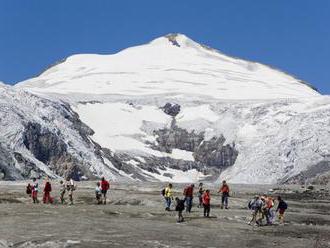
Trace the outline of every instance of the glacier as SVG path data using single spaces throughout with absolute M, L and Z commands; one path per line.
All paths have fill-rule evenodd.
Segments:
M 330 115 L 330 97 L 321 95 L 310 85 L 288 74 L 269 66 L 228 56 L 216 50 L 200 44 L 181 34 L 170 34 L 154 40 L 147 44 L 129 48 L 112 55 L 82 54 L 71 56 L 44 71 L 38 76 L 19 83 L 12 87 L 2 86 L 1 95 L 14 94 L 16 99 L 8 108 L 15 106 L 24 116 L 23 120 L 38 120 L 41 126 L 49 129 L 60 130 L 63 135 L 61 139 L 66 144 L 70 141 L 72 151 L 70 156 L 80 158 L 79 176 L 89 178 L 102 175 L 118 180 L 154 180 L 178 182 L 190 182 L 202 180 L 227 180 L 234 183 L 270 184 L 306 179 L 303 173 L 318 164 L 329 161 Z M 17 141 L 24 129 L 20 123 L 12 132 L 9 122 L 4 126 L 6 118 L 1 119 L 2 129 L 15 135 L 1 134 L 9 151 L 19 150 L 42 171 L 51 176 L 64 176 L 68 172 L 59 165 L 61 160 L 56 163 L 54 172 L 54 161 L 39 161 L 23 143 Z M 91 130 L 82 135 L 58 113 L 64 105 L 78 123 Z M 25 99 L 53 103 L 53 108 L 31 102 Z M 23 171 L 14 155 L 12 168 Z M 48 116 L 53 114 L 52 121 L 47 122 L 41 118 L 46 111 Z M 179 111 L 165 111 L 165 106 L 179 106 Z M 9 117 L 19 119 L 10 109 Z M 10 101 L 6 101 L 1 104 L 6 108 Z

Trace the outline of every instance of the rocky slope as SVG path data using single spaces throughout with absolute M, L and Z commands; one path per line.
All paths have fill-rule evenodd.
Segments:
M 240 183 L 266 183 L 285 182 L 312 168 L 316 165 L 327 163 L 330 157 L 328 140 L 330 135 L 330 98 L 319 94 L 309 85 L 287 74 L 264 65 L 227 56 L 215 50 L 199 44 L 183 35 L 173 34 L 153 40 L 148 44 L 127 49 L 113 55 L 74 55 L 48 69 L 39 76 L 15 85 L 15 92 L 29 91 L 46 101 L 62 103 L 55 107 L 59 112 L 63 105 L 76 121 L 67 121 L 69 130 L 67 136 L 80 129 L 81 121 L 89 127 L 79 134 L 79 141 L 71 146 L 78 153 L 85 147 L 90 156 L 84 159 L 75 175 L 97 175 L 103 173 L 116 178 L 120 177 L 138 180 L 155 180 L 184 182 L 218 178 Z M 63 175 L 66 171 L 59 154 L 66 153 L 67 138 L 57 143 L 51 131 L 41 131 L 47 122 L 41 120 L 40 126 L 34 124 L 32 119 L 19 129 L 23 136 L 22 143 L 32 156 L 55 174 Z M 55 151 L 47 151 L 47 146 L 56 147 Z

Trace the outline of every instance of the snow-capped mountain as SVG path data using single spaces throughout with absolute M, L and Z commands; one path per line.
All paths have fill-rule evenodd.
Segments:
M 20 83 L 15 86 L 15 91 L 25 90 L 53 102 L 59 101 L 66 102 L 79 116 L 80 120 L 95 132 L 87 136 L 94 145 L 100 145 L 99 160 L 104 160 L 101 167 L 94 165 L 100 173 L 116 174 L 125 177 L 142 180 L 191 181 L 220 178 L 239 183 L 273 183 L 300 176 L 314 166 L 328 160 L 330 147 L 327 141 L 330 135 L 330 98 L 321 95 L 309 85 L 287 74 L 264 65 L 227 56 L 218 51 L 199 44 L 180 34 L 172 34 L 154 40 L 148 44 L 126 49 L 114 55 L 101 55 L 89 54 L 72 56 L 50 68 L 37 77 Z

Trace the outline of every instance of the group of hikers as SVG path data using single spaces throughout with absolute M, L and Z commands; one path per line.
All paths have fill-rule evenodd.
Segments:
M 272 196 L 262 195 L 263 196 L 258 195 L 249 201 L 248 207 L 252 212 L 252 218 L 248 224 L 259 226 L 263 225 L 263 220 L 266 219 L 266 225 L 273 225 L 275 218 L 275 213 L 278 212 L 280 224 L 284 224 L 284 214 L 288 206 L 286 202 L 279 196 L 277 198 L 278 204 L 275 211 L 275 201 Z M 177 222 L 180 223 L 184 221 L 183 212 L 190 213 L 192 209 L 193 203 L 195 184 L 190 184 L 183 189 L 183 198 L 177 197 L 175 199 L 175 206 L 174 210 L 178 212 L 177 218 Z M 211 195 L 209 189 L 204 189 L 203 183 L 199 183 L 197 194 L 199 201 L 197 207 L 204 209 L 203 214 L 205 218 L 210 217 L 211 203 Z M 59 198 L 61 204 L 66 204 L 66 193 L 68 193 L 69 199 L 69 205 L 73 205 L 73 193 L 77 188 L 77 187 L 73 179 L 68 179 L 64 182 L 63 180 L 60 181 Z M 107 200 L 107 193 L 110 188 L 110 183 L 103 176 L 100 181 L 96 183 L 95 192 L 96 204 L 106 204 Z M 165 202 L 165 211 L 171 211 L 172 203 L 174 200 L 174 195 L 173 186 L 170 182 L 161 192 Z M 221 194 L 221 203 L 220 208 L 228 209 L 228 200 L 230 196 L 230 189 L 226 181 L 223 181 L 221 186 L 217 192 Z M 32 203 L 39 203 L 38 197 L 39 187 L 37 179 L 33 178 L 31 183 L 28 184 L 26 188 L 26 192 L 32 199 Z M 53 204 L 55 199 L 51 196 L 52 188 L 51 183 L 47 177 L 44 184 L 42 200 L 44 204 Z
M 275 204 L 274 199 L 270 196 L 265 195 L 261 196 L 257 195 L 248 203 L 248 207 L 252 212 L 252 217 L 248 225 L 255 225 L 259 226 L 263 225 L 263 219 L 266 219 L 266 225 L 273 225 L 275 218 L 275 212 L 279 212 L 279 218 L 280 224 L 284 224 L 284 213 L 288 206 L 286 202 L 279 196 L 277 197 L 278 203 L 276 210 L 274 209 Z M 174 210 L 178 212 L 177 218 L 177 222 L 179 223 L 184 221 L 183 212 L 185 209 L 186 213 L 190 213 L 192 208 L 193 203 L 194 189 L 195 187 L 193 183 L 184 188 L 183 193 L 183 198 L 175 197 L 175 206 Z M 211 201 L 211 195 L 209 189 L 204 190 L 203 183 L 200 183 L 198 189 L 198 193 L 197 193 L 199 201 L 198 208 L 204 208 L 204 217 L 210 217 Z M 166 211 L 171 211 L 171 207 L 174 196 L 173 190 L 173 186 L 170 182 L 161 192 L 164 198 Z M 228 185 L 226 181 L 223 181 L 218 193 L 221 193 L 221 203 L 220 208 L 223 209 L 223 208 L 228 209 L 228 200 L 230 196 L 230 190 Z
M 74 203 L 73 197 L 73 193 L 77 188 L 76 184 L 72 178 L 70 178 L 65 181 L 65 183 L 62 179 L 59 183 L 59 202 L 62 204 L 66 204 L 66 193 L 68 193 L 69 201 L 69 205 L 73 205 Z M 110 183 L 102 177 L 100 182 L 97 182 L 95 190 L 95 195 L 97 204 L 106 204 L 107 198 L 106 199 L 107 193 L 110 187 Z M 28 183 L 26 188 L 26 192 L 32 199 L 32 203 L 39 203 L 38 196 L 39 188 L 39 184 L 36 178 L 32 178 L 32 183 Z M 54 204 L 54 197 L 51 196 L 52 186 L 50 181 L 47 177 L 44 184 L 42 202 L 45 204 Z
M 183 200 L 176 196 L 175 200 L 176 204 L 175 209 L 178 213 L 177 222 L 183 222 L 184 220 L 182 212 L 186 209 L 186 213 L 190 213 L 193 205 L 193 200 L 195 184 L 191 184 L 184 188 L 183 195 Z M 204 190 L 203 182 L 198 185 L 198 195 L 199 201 L 198 208 L 204 208 L 204 217 L 210 217 L 211 201 L 211 197 L 209 189 Z M 167 187 L 162 190 L 162 194 L 164 198 L 165 202 L 165 211 L 171 211 L 171 206 L 173 198 L 174 200 L 173 193 L 173 186 L 170 182 Z M 229 187 L 225 180 L 217 193 L 221 193 L 221 209 L 228 209 Z
M 249 202 L 248 207 L 252 212 L 252 219 L 250 220 L 249 225 L 253 225 L 260 226 L 263 224 L 263 220 L 266 219 L 266 225 L 271 225 L 274 223 L 275 219 L 275 213 L 279 212 L 278 216 L 280 224 L 284 224 L 284 214 L 286 210 L 288 207 L 287 203 L 279 196 L 277 198 L 278 204 L 276 210 L 275 209 L 275 199 L 271 196 L 264 195 L 260 196 L 261 195 L 257 195 Z

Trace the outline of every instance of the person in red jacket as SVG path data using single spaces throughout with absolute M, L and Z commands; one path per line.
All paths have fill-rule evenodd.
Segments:
M 193 202 L 193 198 L 194 184 L 192 184 L 190 185 L 185 188 L 183 193 L 186 205 L 186 212 L 189 212 L 190 213 L 192 208 Z
M 107 191 L 109 190 L 110 186 L 109 182 L 106 180 L 105 179 L 103 176 L 101 179 L 100 186 L 101 184 L 101 191 L 103 198 L 103 204 L 106 204 L 106 199 Z
M 211 199 L 210 192 L 211 191 L 207 190 L 203 193 L 202 198 L 202 199 L 204 210 L 204 217 L 209 217 L 210 209 L 210 203 Z
M 50 197 L 50 193 L 52 190 L 51 184 L 48 180 L 48 178 L 45 184 L 43 197 L 43 202 L 44 204 L 49 203 L 53 203 L 53 200 L 51 196 Z
M 228 210 L 228 204 L 229 192 L 230 192 L 228 184 L 227 185 L 226 181 L 223 181 L 221 188 L 219 189 L 219 193 L 222 193 L 221 204 L 221 208 L 222 210 L 224 206 L 226 210 L 227 208 Z

